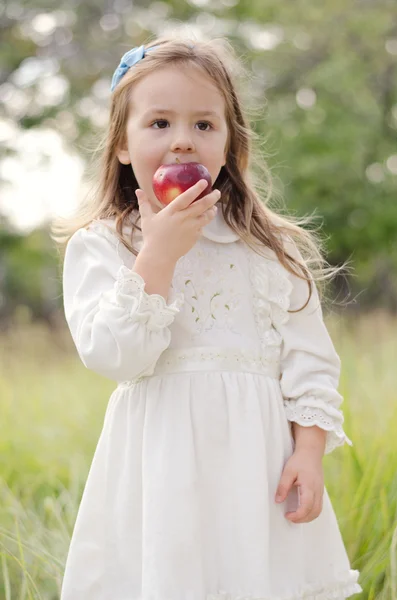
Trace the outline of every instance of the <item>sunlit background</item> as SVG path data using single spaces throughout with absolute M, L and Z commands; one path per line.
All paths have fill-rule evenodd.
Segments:
M 354 442 L 353 448 L 342 448 L 325 460 L 326 478 L 352 564 L 361 571 L 362 599 L 397 600 L 397 449 L 395 432 L 397 424 L 396 315 L 397 295 L 397 6 L 388 0 L 297 1 L 259 0 L 126 1 L 62 0 L 50 9 L 44 1 L 28 0 L 0 4 L 0 466 L 0 598 L 6 600 L 39 598 L 50 600 L 58 599 L 64 562 L 77 509 L 113 383 L 87 371 L 77 357 L 63 317 L 60 255 L 48 232 L 53 217 L 71 215 L 89 190 L 88 172 L 93 150 L 107 125 L 111 77 L 124 51 L 151 40 L 157 34 L 184 32 L 200 37 L 228 37 L 247 74 L 238 85 L 253 128 L 259 134 L 263 156 L 271 170 L 275 185 L 274 205 L 296 216 L 314 214 L 324 234 L 326 257 L 333 266 L 349 261 L 351 269 L 328 290 L 334 301 L 326 319 L 342 361 L 341 383 L 347 432 Z

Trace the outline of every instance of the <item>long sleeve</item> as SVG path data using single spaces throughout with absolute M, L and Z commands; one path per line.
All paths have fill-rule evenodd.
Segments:
M 327 431 L 325 453 L 329 453 L 335 448 L 345 443 L 352 444 L 345 434 L 342 427 L 344 419 L 340 407 L 343 399 L 337 390 L 339 382 L 341 364 L 323 320 L 321 304 L 316 287 L 313 285 L 312 296 L 307 306 L 302 311 L 289 313 L 288 321 L 276 327 L 282 336 L 281 357 L 281 377 L 280 382 L 287 419 L 303 426 L 317 426 Z M 290 297 L 289 310 L 295 310 L 302 307 L 307 301 L 309 291 L 307 282 L 289 273 L 292 286 Z
M 162 353 L 170 344 L 171 334 L 169 327 L 183 303 L 183 295 L 178 295 L 170 305 L 158 294 L 147 294 L 144 289 L 145 285 L 143 278 L 125 265 L 118 252 L 118 239 L 112 234 L 104 235 L 94 230 L 79 229 L 70 239 L 66 249 L 63 271 L 64 308 L 66 319 L 80 358 L 86 367 L 104 376 L 119 382 L 135 379 L 152 374 L 157 361 Z

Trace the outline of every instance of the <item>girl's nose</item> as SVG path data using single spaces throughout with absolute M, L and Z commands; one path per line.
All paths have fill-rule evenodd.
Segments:
M 171 146 L 171 150 L 174 152 L 182 152 L 180 151 L 190 152 L 194 151 L 194 144 L 187 132 L 185 133 L 179 133 L 174 139 Z

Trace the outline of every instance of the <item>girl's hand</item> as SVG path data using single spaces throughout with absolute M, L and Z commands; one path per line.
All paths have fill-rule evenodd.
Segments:
M 194 201 L 208 184 L 206 180 L 201 180 L 181 194 L 170 203 L 158 212 L 154 212 L 145 193 L 141 189 L 136 190 L 141 218 L 141 224 L 144 247 L 150 247 L 151 251 L 174 262 L 190 250 L 201 236 L 202 228 L 214 218 L 217 210 L 214 206 L 219 199 L 221 194 L 219 190 L 215 190 L 195 202 Z
M 293 485 L 299 486 L 300 496 L 300 507 L 295 511 L 286 513 L 285 517 L 294 523 L 304 523 L 312 521 L 320 515 L 322 508 L 324 488 L 324 482 L 322 460 L 318 455 L 306 449 L 300 449 L 295 451 L 286 463 L 284 467 L 276 493 L 276 503 L 284 502 Z

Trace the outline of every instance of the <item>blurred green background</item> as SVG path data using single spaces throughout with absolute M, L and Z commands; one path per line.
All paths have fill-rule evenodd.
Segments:
M 226 36 L 251 76 L 241 89 L 253 128 L 261 135 L 263 153 L 287 210 L 298 217 L 314 213 L 325 234 L 328 262 L 338 265 L 349 259 L 353 273 L 335 282 L 336 304 L 326 319 L 343 362 L 341 383 L 347 432 L 354 442 L 353 448 L 341 448 L 324 460 L 327 484 L 354 569 L 361 569 L 362 599 L 397 600 L 397 402 L 396 338 L 397 278 L 397 6 L 394 0 L 298 0 L 291 2 L 252 0 L 178 0 L 149 2 L 74 0 L 51 2 L 30 0 L 0 4 L 0 316 L 0 599 L 57 599 L 69 540 L 81 494 L 113 384 L 87 371 L 79 361 L 64 323 L 59 254 L 49 236 L 49 223 L 55 214 L 70 214 L 87 189 L 85 174 L 95 138 L 107 123 L 111 76 L 123 53 L 157 35 L 180 30 L 207 37 Z

